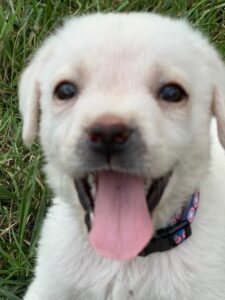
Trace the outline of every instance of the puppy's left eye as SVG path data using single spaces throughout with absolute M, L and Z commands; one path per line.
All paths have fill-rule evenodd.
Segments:
M 177 84 L 166 84 L 168 85 L 164 85 L 159 91 L 158 95 L 160 99 L 165 101 L 168 102 L 174 102 L 176 103 L 182 101 L 186 96 L 187 98 L 187 94 L 182 87 Z
M 68 82 L 62 82 L 56 86 L 54 93 L 58 99 L 63 100 L 68 100 L 72 98 L 78 94 L 78 89 L 76 85 L 72 83 Z

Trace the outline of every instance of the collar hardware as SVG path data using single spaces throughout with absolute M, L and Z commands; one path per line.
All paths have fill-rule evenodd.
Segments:
M 177 246 L 182 242 L 178 242 L 180 239 L 175 237 L 180 236 L 181 233 L 185 239 L 186 239 L 191 236 L 191 227 L 187 220 L 184 220 L 172 226 L 165 228 L 157 230 L 155 236 L 144 249 L 139 255 L 140 256 L 144 257 L 152 253 L 157 252 L 162 252 L 167 251 Z

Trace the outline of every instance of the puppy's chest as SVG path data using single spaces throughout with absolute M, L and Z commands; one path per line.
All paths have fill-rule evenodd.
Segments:
M 141 258 L 136 261 L 126 264 L 117 268 L 114 266 L 110 268 L 110 266 L 106 272 L 105 266 L 101 266 L 97 269 L 90 269 L 90 273 L 89 280 L 86 279 L 86 285 L 88 288 L 83 290 L 78 299 L 81 300 L 87 299 L 100 300 L 162 300 L 191 299 L 190 283 L 188 277 L 188 271 L 183 273 L 183 270 L 172 266 L 169 258 L 165 256 L 157 256 L 156 254 L 155 259 L 143 258 Z

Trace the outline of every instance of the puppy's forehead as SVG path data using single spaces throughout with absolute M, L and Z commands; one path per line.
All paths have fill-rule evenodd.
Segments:
M 196 64 L 195 73 L 197 68 L 204 64 L 202 56 L 202 49 L 207 48 L 207 44 L 203 38 L 188 25 L 182 21 L 172 20 L 169 18 L 151 14 L 131 13 L 133 14 L 103 14 L 86 16 L 73 19 L 67 21 L 63 28 L 56 33 L 57 46 L 52 50 L 52 78 L 65 74 L 73 76 L 74 69 L 79 73 L 83 70 L 88 69 L 88 73 L 98 74 L 105 73 L 121 72 L 121 76 L 125 73 L 131 74 L 139 72 L 143 74 L 150 70 L 155 73 L 156 68 L 172 66 L 181 70 L 185 67 L 184 73 L 192 77 L 194 73 L 193 68 L 189 68 L 190 65 Z
M 183 21 L 171 19 L 167 17 L 151 14 L 131 13 L 133 14 L 103 14 L 86 16 L 69 20 L 65 24 L 63 30 L 59 31 L 59 36 L 65 38 L 69 42 L 75 44 L 102 46 L 107 46 L 107 43 L 116 42 L 127 44 L 128 42 L 132 42 L 135 46 L 143 44 L 143 39 L 146 39 L 146 42 L 157 44 L 164 41 L 173 43 L 189 41 L 190 36 L 193 41 L 193 30 Z
M 154 53 L 159 53 L 167 51 L 171 54 L 174 53 L 177 57 L 179 48 L 183 48 L 183 54 L 185 54 L 185 46 L 189 49 L 199 44 L 199 34 L 195 32 L 183 21 L 176 20 L 152 14 L 103 14 L 86 16 L 70 20 L 65 24 L 63 29 L 58 32 L 58 37 L 61 41 L 62 46 L 69 47 L 73 49 L 86 49 L 85 55 L 89 53 L 92 54 L 97 50 L 99 54 L 113 53 L 125 51 L 128 53 L 131 52 L 150 50 Z

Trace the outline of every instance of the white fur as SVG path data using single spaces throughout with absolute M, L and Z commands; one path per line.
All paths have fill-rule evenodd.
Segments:
M 20 84 L 20 107 L 24 120 L 23 137 L 27 145 L 31 145 L 37 130 L 38 106 L 41 110 L 40 129 L 40 136 L 47 162 L 46 169 L 49 183 L 56 195 L 45 219 L 40 241 L 34 279 L 24 299 L 29 300 L 70 300 L 103 299 L 126 300 L 130 299 L 147 300 L 220 300 L 225 298 L 225 156 L 216 136 L 216 126 L 212 127 L 210 137 L 210 126 L 212 114 L 216 116 L 220 141 L 225 147 L 225 71 L 223 63 L 211 45 L 197 32 L 184 22 L 146 13 L 133 13 L 129 14 L 97 14 L 71 19 L 44 43 L 24 72 Z M 84 128 L 103 115 L 108 113 L 118 116 L 127 121 L 131 120 L 137 124 L 146 146 L 147 152 L 142 159 L 144 163 L 138 174 L 148 178 L 160 176 L 173 168 L 173 175 L 159 204 L 153 212 L 153 220 L 155 228 L 166 226 L 170 218 L 183 203 L 188 200 L 195 188 L 200 188 L 200 206 L 192 226 L 193 236 L 175 249 L 162 253 L 156 253 L 144 258 L 138 257 L 130 261 L 122 262 L 108 260 L 97 255 L 89 244 L 83 218 L 85 214 L 78 201 L 73 181 L 74 177 L 82 175 L 81 154 L 76 152 L 78 140 Z M 160 85 L 176 81 L 185 88 L 189 96 L 188 100 L 181 103 L 166 103 L 156 98 Z M 56 100 L 52 93 L 57 83 L 66 80 L 77 82 L 81 91 L 79 97 L 66 102 Z

